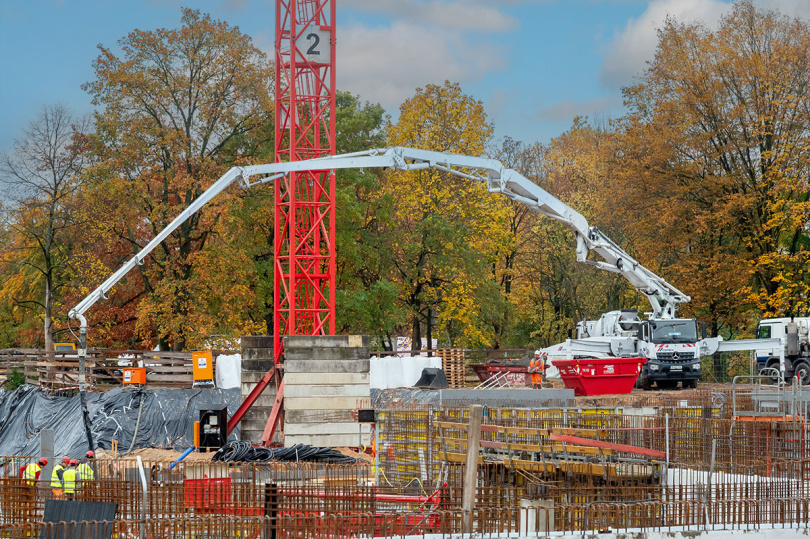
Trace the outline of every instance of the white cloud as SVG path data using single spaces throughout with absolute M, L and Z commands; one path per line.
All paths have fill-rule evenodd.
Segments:
M 806 19 L 810 19 L 810 0 L 758 0 L 754 3 L 759 7 L 769 9 L 777 10 L 786 15 L 791 16 L 797 16 Z
M 616 34 L 613 40 L 608 46 L 601 72 L 601 81 L 612 87 L 626 86 L 632 83 L 633 77 L 644 70 L 647 62 L 653 60 L 657 41 L 657 29 L 662 27 L 668 14 L 683 22 L 702 21 L 708 28 L 715 28 L 723 15 L 731 9 L 732 5 L 729 1 L 713 0 L 653 0 L 639 18 L 628 21 L 624 29 Z M 810 19 L 810 0 L 753 0 L 757 8 L 777 10 L 785 15 Z
M 602 82 L 612 87 L 630 86 L 634 76 L 645 70 L 646 62 L 653 60 L 657 42 L 657 29 L 663 26 L 666 17 L 670 15 L 681 21 L 688 22 L 699 20 L 711 28 L 718 22 L 722 14 L 730 8 L 730 4 L 717 0 L 653 0 L 639 18 L 628 21 L 623 31 L 619 32 L 608 46 L 600 76 Z
M 341 0 L 340 8 L 350 7 L 366 13 L 380 13 L 395 17 L 397 21 L 459 30 L 497 33 L 514 29 L 518 22 L 512 17 L 498 10 L 492 3 L 479 0 L 457 0 L 453 1 L 439 0 Z
M 618 98 L 613 96 L 609 97 L 603 97 L 581 102 L 570 100 L 565 100 L 544 108 L 538 111 L 536 117 L 540 120 L 552 122 L 559 122 L 570 121 L 579 116 L 588 116 L 592 118 L 608 111 L 612 108 L 616 107 L 621 104 Z
M 441 84 L 446 80 L 462 82 L 478 79 L 490 72 L 504 68 L 505 64 L 501 47 L 457 31 L 447 30 L 440 32 L 422 25 L 408 22 L 395 22 L 389 27 L 369 27 L 358 25 L 342 28 L 337 43 L 337 84 L 339 89 L 350 91 L 368 100 L 378 102 L 389 110 L 396 108 L 407 98 L 413 95 L 415 89 L 429 83 Z

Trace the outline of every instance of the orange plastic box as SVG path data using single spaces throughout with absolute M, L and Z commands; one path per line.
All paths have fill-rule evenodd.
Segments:
M 124 368 L 123 371 L 123 384 L 131 384 L 146 385 L 146 368 Z
M 195 382 L 202 381 L 209 381 L 213 380 L 213 366 L 212 353 L 211 349 L 206 351 L 196 351 L 192 352 L 192 361 L 193 379 Z

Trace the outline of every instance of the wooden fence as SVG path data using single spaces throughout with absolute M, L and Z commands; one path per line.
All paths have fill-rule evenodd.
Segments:
M 121 385 L 124 367 L 144 367 L 146 371 L 146 382 L 151 387 L 190 388 L 193 384 L 192 361 L 192 352 L 137 351 L 133 350 L 88 350 L 86 364 L 87 382 L 92 387 L 104 387 Z M 24 375 L 26 383 L 37 386 L 58 389 L 78 386 L 78 358 L 75 351 L 65 352 L 55 352 L 51 359 L 42 349 L 7 349 L 0 351 L 0 384 L 5 384 L 10 374 L 16 370 Z M 214 369 L 218 355 L 238 353 L 233 351 L 213 351 Z

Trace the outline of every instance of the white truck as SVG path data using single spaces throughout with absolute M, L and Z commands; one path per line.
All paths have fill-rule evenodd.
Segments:
M 648 390 L 655 384 L 659 389 L 673 389 L 680 383 L 685 388 L 694 388 L 701 377 L 700 343 L 701 339 L 700 332 L 705 327 L 694 319 L 676 318 L 640 319 L 636 309 L 624 309 L 605 313 L 597 320 L 586 320 L 578 323 L 575 328 L 575 337 L 542 350 L 542 354 L 552 362 L 556 359 L 621 357 L 643 357 L 647 359 L 641 370 L 636 386 Z
M 756 327 L 756 339 L 777 339 L 781 342 L 779 346 L 763 346 L 755 350 L 756 357 L 757 373 L 765 369 L 779 369 L 780 354 L 784 354 L 784 371 L 786 380 L 796 376 L 803 387 L 810 383 L 810 317 L 783 317 L 762 319 Z

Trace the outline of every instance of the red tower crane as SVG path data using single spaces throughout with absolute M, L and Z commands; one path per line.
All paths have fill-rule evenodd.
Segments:
M 335 181 L 333 172 L 325 171 L 293 173 L 275 182 L 274 305 L 274 350 L 276 364 L 281 359 L 283 335 L 329 335 L 335 332 Z M 275 162 L 311 159 L 335 154 L 335 0 L 276 0 L 275 141 Z
M 282 361 L 284 335 L 329 335 L 335 333 L 335 177 L 332 171 L 291 172 L 275 181 L 274 290 L 274 358 L 276 366 Z M 335 154 L 335 0 L 276 0 L 275 65 L 275 162 L 306 160 Z M 228 422 L 228 433 L 232 430 L 274 377 L 278 386 L 275 403 L 262 437 L 263 444 L 269 444 L 283 413 L 283 383 L 275 367 L 262 378 Z

